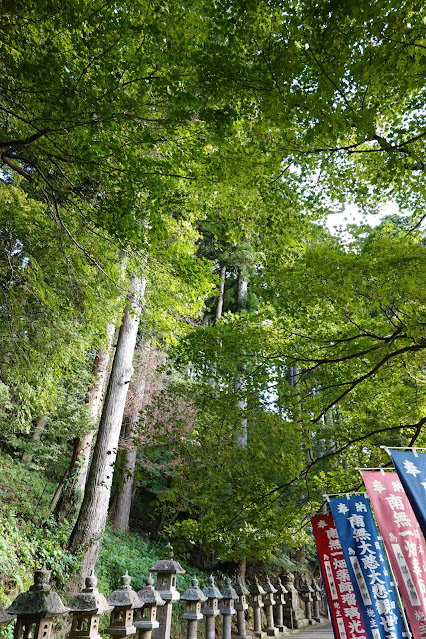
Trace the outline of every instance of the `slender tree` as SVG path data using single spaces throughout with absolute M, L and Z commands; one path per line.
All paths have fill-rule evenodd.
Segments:
M 83 501 L 79 514 L 68 543 L 69 550 L 76 553 L 82 552 L 81 575 L 87 575 L 94 568 L 102 541 L 106 521 L 113 474 L 113 468 L 117 453 L 118 443 L 128 389 L 133 370 L 132 362 L 136 343 L 141 308 L 144 297 L 146 281 L 135 275 L 120 329 L 112 368 L 91 463 L 87 479 Z

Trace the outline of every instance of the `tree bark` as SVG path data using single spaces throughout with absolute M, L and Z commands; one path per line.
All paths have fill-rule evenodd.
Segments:
M 73 453 L 69 466 L 60 483 L 51 502 L 50 507 L 54 512 L 54 517 L 60 524 L 73 511 L 77 508 L 85 487 L 90 457 L 92 442 L 96 432 L 95 428 L 101 404 L 111 354 L 115 328 L 113 324 L 108 323 L 106 327 L 107 341 L 105 348 L 99 349 L 93 367 L 93 380 L 86 397 L 86 403 L 88 407 L 88 417 L 93 429 L 82 437 L 74 439 Z
M 47 420 L 47 415 L 44 415 L 38 420 L 33 433 L 30 439 L 31 442 L 39 442 L 41 438 L 41 435 L 45 427 Z M 29 450 L 23 454 L 22 458 L 22 462 L 27 465 L 31 463 L 33 456 L 32 452 Z
M 131 289 L 129 298 L 131 302 L 125 310 L 118 338 L 116 350 L 91 463 L 88 474 L 82 506 L 68 543 L 68 549 L 75 553 L 84 552 L 80 571 L 83 577 L 90 573 L 94 568 L 99 552 L 105 528 L 113 474 L 113 467 L 117 454 L 118 443 L 128 389 L 133 370 L 132 363 L 136 342 L 142 300 L 144 295 L 146 281 L 135 277 Z
M 217 301 L 215 317 L 215 322 L 222 317 L 223 308 L 224 294 L 225 285 L 226 269 L 226 265 L 221 266 L 220 277 L 219 293 Z
M 245 279 L 241 270 L 238 272 L 237 295 L 237 309 L 240 314 L 246 299 L 248 287 L 248 281 Z M 242 416 L 240 434 L 236 437 L 237 444 L 243 448 L 247 447 L 247 419 Z M 244 391 L 245 384 L 242 380 L 242 375 L 238 374 L 236 377 L 236 383 L 235 383 L 237 391 Z M 245 397 L 241 397 L 238 401 L 237 407 L 243 412 L 247 407 L 247 401 Z
M 248 286 L 248 282 L 240 269 L 238 273 L 237 292 L 237 312 L 240 313 L 244 306 L 247 295 Z
M 127 427 L 123 443 L 125 447 L 125 471 L 122 486 L 118 487 L 115 506 L 112 519 L 113 528 L 126 532 L 129 526 L 129 521 L 133 497 L 133 491 L 134 477 L 137 454 L 137 447 L 134 443 L 133 438 L 135 434 L 135 429 L 139 421 L 139 413 L 135 413 L 131 418 Z

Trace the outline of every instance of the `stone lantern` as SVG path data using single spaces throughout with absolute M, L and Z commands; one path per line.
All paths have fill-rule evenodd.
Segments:
M 276 586 L 275 584 L 276 592 L 275 597 L 276 603 L 274 607 L 274 614 L 275 626 L 278 630 L 279 633 L 283 633 L 287 631 L 286 627 L 283 620 L 283 607 L 285 603 L 285 595 L 287 594 L 287 590 L 283 585 L 280 578 L 278 577 Z
M 154 588 L 153 583 L 154 583 L 151 574 L 145 579 L 146 586 L 137 592 L 138 596 L 142 603 L 142 608 L 137 609 L 134 624 L 137 630 L 137 639 L 151 639 L 152 631 L 159 627 L 159 623 L 156 619 L 157 615 L 157 606 L 161 606 L 165 605 L 165 601 L 161 597 L 158 591 Z
M 113 591 L 106 602 L 113 608 L 111 614 L 109 627 L 105 629 L 105 633 L 115 637 L 122 637 L 134 634 L 137 630 L 133 624 L 134 610 L 142 607 L 142 603 L 137 594 L 130 586 L 131 578 L 126 570 L 126 574 L 122 576 L 120 580 L 121 584 L 117 590 Z
M 320 608 L 320 602 L 322 599 L 322 592 L 320 586 L 313 579 L 312 584 L 312 588 L 313 592 L 312 594 L 314 611 L 313 614 L 313 618 L 317 623 L 321 623 Z
M 262 597 L 265 593 L 264 589 L 259 585 L 257 577 L 255 577 L 255 583 L 251 585 L 250 590 L 251 597 L 250 604 L 253 609 L 254 619 L 254 630 L 256 637 L 261 639 L 267 635 L 263 632 L 261 628 L 261 610 L 264 606 L 263 602 Z
M 234 607 L 234 602 L 238 600 L 238 595 L 231 584 L 231 580 L 228 576 L 225 581 L 225 587 L 221 590 L 222 600 L 220 611 L 223 617 L 223 639 L 231 639 L 231 626 L 232 616 L 236 614 L 236 610 Z
M 186 608 L 185 612 L 182 616 L 182 618 L 188 621 L 187 635 L 187 639 L 197 639 L 197 631 L 198 621 L 202 620 L 203 616 L 201 612 L 201 604 L 208 600 L 207 599 L 202 590 L 198 586 L 199 583 L 197 578 L 193 578 L 191 581 L 191 587 L 187 589 L 181 597 L 182 601 L 186 601 Z
M 308 620 L 305 618 L 305 614 L 300 606 L 298 593 L 294 585 L 294 576 L 290 571 L 283 576 L 284 587 L 288 591 L 285 595 L 286 605 L 284 611 L 284 622 L 291 630 L 296 629 L 301 629 L 307 627 L 309 624 Z
M 0 602 L 0 626 L 5 626 L 15 619 L 15 615 L 11 615 L 6 612 L 2 604 Z
M 203 590 L 203 594 L 207 599 L 202 610 L 203 615 L 206 617 L 206 639 L 215 639 L 215 617 L 220 613 L 218 603 L 218 601 L 222 599 L 221 593 L 215 585 L 213 576 L 211 575 L 208 581 L 208 585 Z
M 157 573 L 157 578 L 156 587 L 161 597 L 166 603 L 157 612 L 159 627 L 156 631 L 155 635 L 156 639 L 170 639 L 172 610 L 172 605 L 180 599 L 180 595 L 176 588 L 176 578 L 177 574 L 184 574 L 185 572 L 179 563 L 173 559 L 173 547 L 168 543 L 168 558 L 156 562 L 150 571 Z
M 245 617 L 245 612 L 248 608 L 247 597 L 250 594 L 249 591 L 239 578 L 235 587 L 235 591 L 238 596 L 238 601 L 234 602 L 234 606 L 237 612 L 237 622 L 238 634 L 237 639 L 248 639 L 246 634 Z
M 100 614 L 110 611 L 111 607 L 104 596 L 96 589 L 97 579 L 92 570 L 92 574 L 85 579 L 85 586 L 80 593 L 74 596 L 69 604 L 69 608 L 72 613 L 72 626 L 67 639 L 101 639 L 99 633 L 99 622 Z
M 266 631 L 268 636 L 277 636 L 278 630 L 274 625 L 273 608 L 276 603 L 274 596 L 276 592 L 275 588 L 270 581 L 269 575 L 266 578 L 266 583 L 263 587 L 265 594 L 263 598 L 264 605 L 265 609 L 267 622 L 267 626 Z
M 50 573 L 44 565 L 43 568 L 35 571 L 34 578 L 34 583 L 27 592 L 19 594 L 6 611 L 10 615 L 17 615 L 17 620 L 14 632 L 14 639 L 26 639 L 31 636 L 34 639 L 50 639 L 52 632 L 53 617 L 68 612 L 68 608 L 64 606 L 58 594 L 51 590 L 49 583 Z
M 311 615 L 311 609 L 312 597 L 313 589 L 309 585 L 306 579 L 302 584 L 300 591 L 302 599 L 305 603 L 305 612 L 309 625 L 313 625 L 315 623 Z

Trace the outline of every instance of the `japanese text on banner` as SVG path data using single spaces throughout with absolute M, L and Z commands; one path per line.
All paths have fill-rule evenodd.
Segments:
M 369 639 L 400 639 L 407 636 L 403 623 L 397 601 L 395 589 L 391 579 L 386 561 L 383 547 L 379 537 L 370 506 L 365 496 L 361 495 L 331 498 L 329 503 L 355 592 L 366 632 Z
M 395 574 L 413 634 L 414 639 L 426 639 L 426 546 L 418 522 L 396 472 L 363 471 L 362 474 L 393 570 Z
M 311 521 L 317 545 L 324 584 L 326 590 L 335 634 L 338 639 L 366 639 L 366 634 L 352 584 L 350 579 L 345 560 L 333 519 L 331 514 L 313 517 Z

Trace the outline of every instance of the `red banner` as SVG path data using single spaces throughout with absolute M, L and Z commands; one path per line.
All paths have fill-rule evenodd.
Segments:
M 337 639 L 366 639 L 366 634 L 352 584 L 349 575 L 333 519 L 331 514 L 312 517 L 311 521 L 316 541 L 324 583 L 328 599 L 334 631 Z
M 406 494 L 396 472 L 363 471 L 362 474 L 390 562 L 394 572 L 414 638 L 414 639 L 426 639 L 426 546 L 421 530 Z

